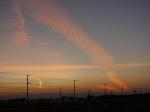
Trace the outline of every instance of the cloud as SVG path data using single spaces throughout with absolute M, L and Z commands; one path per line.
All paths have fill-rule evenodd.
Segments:
M 119 64 L 105 65 L 101 65 L 102 68 L 109 68 L 107 67 L 114 69 L 118 69 L 131 68 L 143 67 L 147 67 L 150 66 L 150 63 L 130 63 L 126 64 Z
M 103 47 L 99 45 L 93 40 L 89 37 L 87 33 L 84 32 L 81 28 L 71 21 L 71 20 L 64 10 L 64 9 L 59 6 L 58 5 L 55 0 L 43 0 L 45 1 L 39 0 L 24 0 L 24 3 L 31 14 L 32 18 L 39 22 L 39 23 L 56 32 L 60 34 L 65 38 L 73 43 L 86 52 L 91 59 L 95 62 L 100 65 L 111 65 L 115 62 L 114 61 L 112 57 Z M 110 69 L 110 67 L 105 68 L 103 69 L 110 73 L 111 72 L 115 73 L 114 70 Z M 112 80 L 113 82 L 117 84 L 118 83 L 113 81 L 119 80 L 117 77 L 116 75 L 114 78 L 117 78 L 116 80 Z M 113 78 L 114 75 L 112 75 L 112 76 Z M 110 77 L 109 79 L 111 80 Z M 120 81 L 121 83 L 121 80 Z
M 150 63 L 130 63 L 126 64 L 116 64 L 112 65 L 112 67 L 117 68 L 126 68 L 139 67 L 143 67 L 150 66 Z
M 42 79 L 48 78 L 51 79 L 67 79 L 68 78 L 66 74 L 32 74 L 32 78 L 39 79 L 39 78 Z M 23 78 L 24 80 L 25 76 L 20 74 L 14 74 L 16 75 L 12 75 L 12 77 L 17 78 Z
M 42 88 L 43 84 L 41 79 L 39 78 L 38 77 L 39 87 L 40 88 Z
M 0 72 L 10 72 L 25 71 L 40 71 L 45 70 L 43 71 L 48 70 L 60 70 L 75 69 L 87 69 L 91 68 L 100 67 L 96 65 L 97 66 L 89 65 L 57 65 L 55 66 L 0 66 Z
M 25 20 L 22 13 L 21 8 L 20 0 L 11 0 L 11 4 L 12 8 L 13 9 L 16 16 L 16 18 L 15 23 L 14 21 L 15 26 L 14 30 L 12 34 L 14 39 L 14 42 L 17 44 L 15 45 L 20 45 L 18 46 L 25 44 L 28 40 L 28 35 L 25 29 Z
M 108 79 L 110 80 L 117 85 L 122 88 L 127 89 L 128 85 L 127 87 L 127 84 L 121 81 L 120 80 L 116 75 L 116 73 L 110 72 L 108 72 Z
M 30 10 L 30 12 L 33 18 L 50 29 L 51 29 L 56 32 L 61 34 L 62 35 L 68 40 L 72 42 L 80 48 L 82 48 L 94 61 L 99 63 L 102 64 L 112 64 L 113 60 L 111 56 L 108 53 L 103 47 L 99 45 L 89 37 L 88 36 L 84 31 L 71 21 L 69 17 L 65 14 L 61 8 L 57 6 L 55 2 L 52 0 L 45 0 L 44 2 L 40 0 L 36 0 L 36 3 L 35 0 L 26 0 L 27 6 Z
M 54 70 L 61 70 L 76 69 L 104 69 L 105 67 L 108 68 L 104 65 L 99 66 L 101 65 L 84 64 L 67 64 L 65 65 L 59 65 L 43 66 L 45 65 L 41 66 L 0 66 L 0 73 L 8 73 L 22 71 L 39 71 Z M 108 67 L 115 69 L 113 68 L 125 68 L 140 67 L 146 67 L 150 66 L 150 64 L 148 63 L 140 63 L 142 64 L 138 63 L 140 64 L 115 64 Z M 110 72 L 108 72 L 109 78 L 110 79 L 112 79 Z M 118 78 L 114 75 L 113 75 L 114 73 L 112 72 L 112 76 L 115 76 L 113 77 Z

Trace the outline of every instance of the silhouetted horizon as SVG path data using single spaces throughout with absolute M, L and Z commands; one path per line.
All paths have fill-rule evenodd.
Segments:
M 50 112 L 48 111 L 57 112 L 69 112 L 67 111 L 77 112 L 75 111 L 81 112 L 85 111 L 90 112 L 94 112 L 101 111 L 105 112 L 114 111 L 121 112 L 119 111 L 130 112 L 135 112 L 139 111 L 146 112 L 150 109 L 149 106 L 150 102 L 149 100 L 150 96 L 150 92 L 145 94 L 126 95 L 108 95 L 96 96 L 78 97 L 69 97 L 63 96 L 60 98 L 45 98 L 35 99 L 31 99 L 27 102 L 28 101 L 24 98 L 21 98 L 5 100 L 0 100 L 0 111 L 5 111 L 5 112 L 9 111 L 16 112 L 22 111 L 23 112 L 35 112 L 33 111 L 40 112 Z

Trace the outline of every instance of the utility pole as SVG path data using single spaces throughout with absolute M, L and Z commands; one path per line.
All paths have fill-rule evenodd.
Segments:
M 124 88 L 122 86 L 121 91 L 121 95 L 124 95 Z
M 29 97 L 29 76 L 32 76 L 28 74 L 26 75 L 27 79 L 26 78 L 27 82 L 26 85 L 27 83 L 27 96 L 26 97 L 27 103 L 28 105 Z
M 113 95 L 113 91 L 111 89 L 110 91 L 110 95 Z
M 60 98 L 62 97 L 62 88 L 61 87 L 59 88 Z
M 76 80 L 72 80 L 74 81 L 74 98 L 76 95 Z
M 105 90 L 105 95 L 107 95 L 107 84 L 105 82 L 104 86 Z
M 89 96 L 91 96 L 91 90 L 89 88 L 88 95 Z
M 137 89 L 135 88 L 133 88 L 133 94 L 136 95 L 137 93 Z

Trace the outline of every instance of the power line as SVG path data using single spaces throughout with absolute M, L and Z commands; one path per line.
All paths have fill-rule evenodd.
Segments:
M 11 84 L 27 84 L 25 83 L 0 83 L 1 84 L 6 84 L 4 85 Z

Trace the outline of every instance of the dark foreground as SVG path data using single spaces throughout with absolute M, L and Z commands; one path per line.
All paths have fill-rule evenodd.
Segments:
M 30 100 L 29 104 L 27 105 L 25 99 L 19 99 L 3 101 L 0 101 L 0 112 L 150 112 L 150 94 L 144 94 L 142 95 L 129 95 L 119 96 L 115 95 L 101 96 L 97 97 L 89 96 L 86 98 L 77 98 L 67 97 L 63 97 L 60 99 L 42 99 Z

